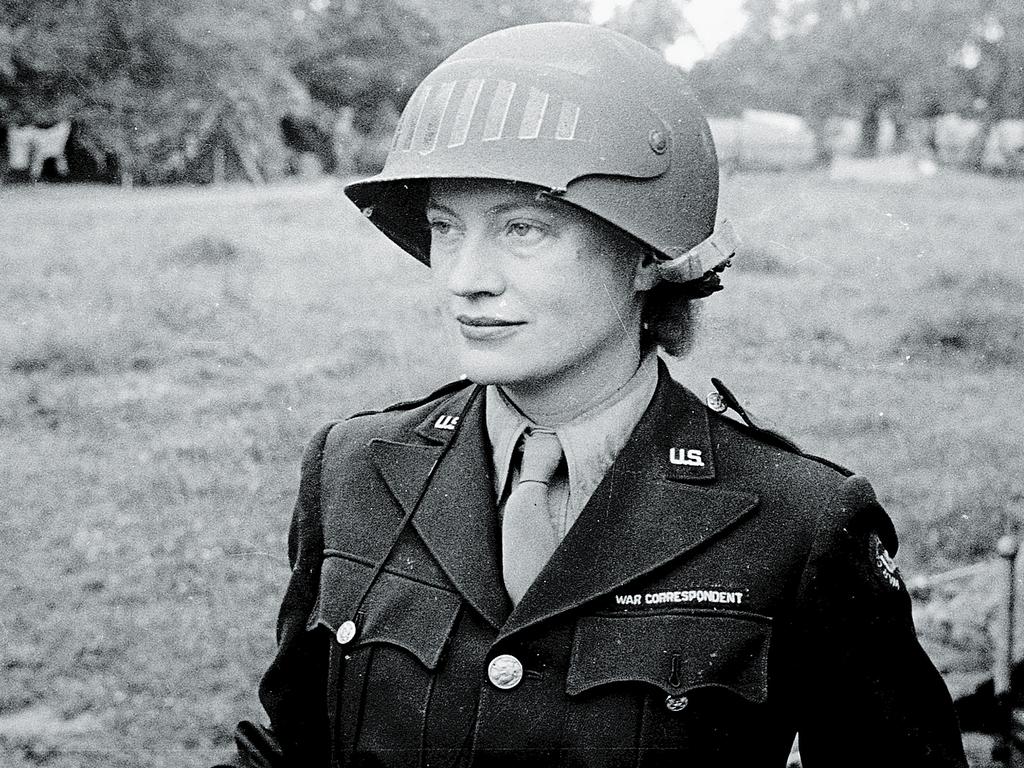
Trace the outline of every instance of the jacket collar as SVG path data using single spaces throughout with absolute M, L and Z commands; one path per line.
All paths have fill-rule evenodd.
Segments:
M 444 445 L 452 441 L 460 431 L 463 421 L 468 421 L 477 415 L 483 420 L 483 399 L 484 387 L 475 385 L 457 392 L 452 396 L 439 402 L 414 429 L 416 435 L 433 444 Z M 472 412 L 467 412 L 467 407 L 472 407 Z
M 504 637 L 606 594 L 688 552 L 721 533 L 754 510 L 759 499 L 752 495 L 721 490 L 714 485 L 716 466 L 708 413 L 700 401 L 669 377 L 666 367 L 660 364 L 658 388 L 646 413 L 550 561 L 513 612 L 502 582 L 497 519 L 481 386 L 463 390 L 434 407 L 413 431 L 428 444 L 373 440 L 370 453 L 399 504 L 408 512 L 414 510 L 412 524 L 458 591 Z

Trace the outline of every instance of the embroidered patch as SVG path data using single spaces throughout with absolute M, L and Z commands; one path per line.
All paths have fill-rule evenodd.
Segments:
M 877 533 L 872 533 L 870 541 L 870 552 L 876 566 L 882 579 L 891 587 L 895 589 L 899 589 L 902 583 L 898 568 L 881 541 Z
M 742 605 L 746 596 L 746 590 L 740 590 L 717 588 L 652 591 L 633 593 L 617 593 L 612 596 L 615 606 L 621 608 L 627 607 L 660 606 L 676 604 L 691 604 Z

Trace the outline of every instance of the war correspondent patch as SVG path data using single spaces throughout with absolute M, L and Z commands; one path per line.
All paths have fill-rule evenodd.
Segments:
M 898 568 L 881 541 L 877 533 L 873 533 L 870 542 L 870 550 L 876 566 L 883 580 L 890 586 L 895 589 L 899 589 L 902 583 Z
M 637 593 L 613 594 L 614 607 L 641 607 L 703 604 L 726 605 L 741 605 L 746 597 L 745 591 L 724 589 L 688 589 L 684 590 L 649 591 Z

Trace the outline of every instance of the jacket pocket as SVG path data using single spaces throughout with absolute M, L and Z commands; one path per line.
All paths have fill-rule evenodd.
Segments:
M 771 633 L 771 618 L 752 615 L 724 614 L 709 612 L 622 616 L 587 616 L 578 622 L 574 639 L 566 690 L 572 697 L 600 686 L 621 682 L 646 683 L 659 688 L 670 696 L 681 696 L 697 689 L 726 689 L 755 704 L 763 703 L 767 697 L 767 664 Z
M 339 555 L 328 555 L 323 559 L 318 599 L 306 627 L 311 630 L 322 625 L 334 635 L 345 621 L 353 620 L 356 624 L 356 634 L 347 646 L 352 649 L 373 644 L 385 644 L 395 646 L 413 655 L 427 669 L 436 669 L 458 615 L 461 599 L 456 593 L 425 582 L 383 571 L 378 574 L 372 585 L 368 585 L 374 569 L 370 565 Z

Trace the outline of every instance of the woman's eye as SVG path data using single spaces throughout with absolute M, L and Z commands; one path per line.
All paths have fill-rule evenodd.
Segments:
M 514 221 L 506 225 L 506 233 L 511 237 L 520 242 L 532 243 L 537 241 L 543 237 L 545 233 L 543 227 L 534 222 L 524 221 Z
M 444 236 L 448 234 L 452 231 L 452 226 L 451 222 L 443 220 L 429 221 L 430 229 L 433 235 L 440 236 Z

